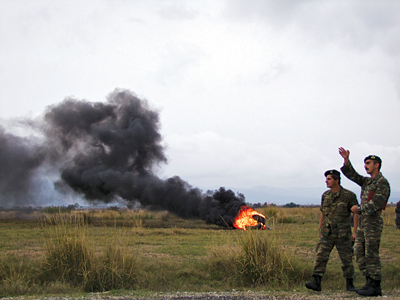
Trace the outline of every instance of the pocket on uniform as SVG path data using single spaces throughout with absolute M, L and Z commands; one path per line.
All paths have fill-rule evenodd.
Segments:
M 351 230 L 347 229 L 339 229 L 338 234 L 338 238 L 345 239 L 349 239 L 350 241 L 351 237 Z
M 349 208 L 347 203 L 343 202 L 342 202 L 338 204 L 336 209 L 336 213 L 337 215 L 342 217 L 350 215 L 349 214 Z
M 321 234 L 325 236 L 329 234 L 330 230 L 330 226 L 327 224 L 323 224 L 320 229 Z

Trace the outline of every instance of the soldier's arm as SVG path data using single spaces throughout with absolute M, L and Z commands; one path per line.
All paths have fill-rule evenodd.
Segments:
M 357 173 L 351 163 L 350 160 L 347 160 L 341 168 L 342 173 L 349 179 L 359 185 L 362 186 L 366 178 Z
M 361 207 L 361 214 L 371 215 L 377 211 L 382 209 L 386 203 L 389 197 L 390 193 L 390 187 L 388 182 L 386 179 L 382 178 L 383 179 L 378 182 L 377 188 L 373 197 L 370 201 L 362 204 Z
M 353 213 L 353 229 L 352 238 L 350 238 L 354 241 L 356 237 L 357 227 L 358 229 L 359 218 L 359 214 L 357 213 Z
M 324 222 L 325 216 L 323 212 L 323 210 L 324 196 L 325 196 L 327 192 L 326 192 L 322 194 L 321 199 L 320 211 L 321 211 L 319 223 L 318 229 L 319 235 L 320 238 L 321 236 L 321 230 L 323 222 Z
M 350 210 L 352 211 L 353 215 L 353 231 L 351 239 L 354 241 L 356 237 L 357 227 L 358 229 L 359 218 L 358 207 L 358 203 L 356 195 L 353 193 L 351 193 L 349 204 L 350 204 Z M 353 212 L 352 208 L 355 207 L 354 211 Z
M 319 236 L 320 238 L 321 236 L 321 232 L 320 230 L 322 226 L 322 224 L 325 218 L 325 215 L 321 212 L 319 224 L 318 228 Z

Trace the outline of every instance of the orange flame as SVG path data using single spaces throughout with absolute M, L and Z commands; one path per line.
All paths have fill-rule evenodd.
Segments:
M 251 208 L 247 206 L 242 206 L 233 224 L 234 228 L 246 230 L 247 225 L 248 226 L 260 226 L 260 229 L 266 229 L 266 225 L 257 220 L 252 217 L 255 215 L 262 217 L 265 221 L 265 216 L 259 213 Z

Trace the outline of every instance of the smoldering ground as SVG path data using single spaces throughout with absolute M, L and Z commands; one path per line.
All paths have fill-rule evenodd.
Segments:
M 157 178 L 154 168 L 167 162 L 160 132 L 159 113 L 149 107 L 147 101 L 140 99 L 131 91 L 118 89 L 109 94 L 105 102 L 91 102 L 71 98 L 67 98 L 60 103 L 47 107 L 41 118 L 35 120 L 27 119 L 13 121 L 33 134 L 21 136 L 8 132 L 4 127 L 0 128 L 0 206 L 43 204 L 51 204 L 52 198 L 75 197 L 82 197 L 89 202 L 111 203 L 115 201 L 138 202 L 144 207 L 166 209 L 184 218 L 200 218 L 214 224 L 231 226 L 234 218 L 245 201 L 244 196 L 222 188 L 216 191 L 209 191 L 205 193 L 176 176 L 166 179 Z

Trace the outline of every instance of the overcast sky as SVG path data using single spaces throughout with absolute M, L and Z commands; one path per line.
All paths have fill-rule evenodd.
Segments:
M 194 186 L 204 189 L 220 186 L 242 188 L 265 186 L 288 188 L 305 187 L 324 187 L 324 170 L 341 167 L 343 160 L 338 153 L 338 146 L 351 150 L 350 158 L 358 171 L 364 175 L 363 158 L 372 153 L 383 159 L 382 173 L 389 179 L 393 190 L 399 190 L 400 170 L 400 2 L 395 0 L 372 1 L 230 0 L 191 1 L 111 0 L 69 1 L 59 0 L 0 0 L 0 117 L 3 121 L 14 118 L 40 116 L 48 105 L 55 104 L 70 96 L 95 102 L 102 101 L 116 88 L 130 89 L 160 113 L 161 132 L 169 163 L 156 170 L 161 178 L 177 175 Z M 343 180 L 343 185 L 351 188 L 351 182 Z

